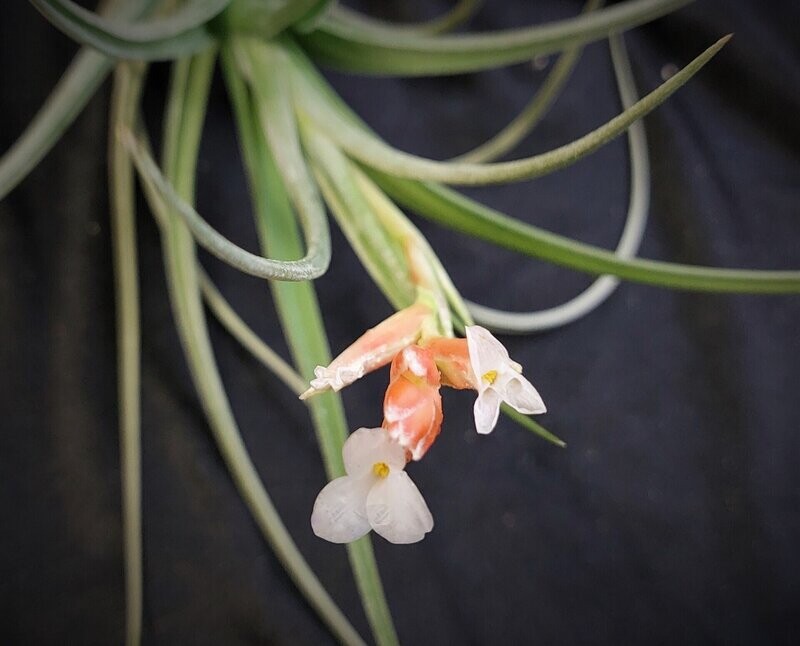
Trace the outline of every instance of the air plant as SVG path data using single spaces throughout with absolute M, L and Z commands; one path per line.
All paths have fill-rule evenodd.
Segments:
M 441 386 L 476 389 L 476 431 L 491 432 L 501 410 L 549 442 L 564 443 L 527 415 L 545 412 L 542 399 L 490 330 L 520 334 L 558 327 L 588 314 L 610 296 L 621 279 L 678 289 L 714 292 L 781 293 L 800 292 L 800 272 L 718 269 L 636 258 L 646 221 L 649 189 L 646 143 L 640 119 L 676 91 L 718 53 L 730 37 L 720 39 L 643 98 L 637 99 L 621 33 L 680 8 L 690 0 L 626 0 L 606 8 L 590 0 L 580 15 L 549 24 L 492 33 L 450 34 L 476 10 L 479 0 L 462 0 L 448 14 L 428 23 L 393 26 L 323 0 L 116 0 L 95 14 L 68 0 L 30 0 L 49 21 L 84 46 L 32 123 L 0 161 L 0 199 L 13 189 L 48 151 L 113 71 L 109 134 L 109 187 L 116 282 L 120 424 L 125 550 L 127 644 L 140 642 L 142 606 L 139 318 L 134 179 L 137 174 L 160 232 L 171 303 L 185 357 L 210 428 L 233 479 L 268 543 L 299 589 L 335 637 L 344 644 L 364 643 L 304 560 L 281 521 L 243 443 L 214 358 L 202 302 L 238 341 L 307 403 L 330 483 L 322 492 L 312 515 L 313 531 L 330 540 L 344 542 L 375 642 L 386 645 L 398 642 L 367 533 L 371 528 L 395 543 L 417 541 L 433 528 L 433 517 L 405 470 L 407 462 L 422 458 L 442 428 Z M 360 74 L 415 76 L 462 74 L 517 63 L 557 51 L 561 55 L 538 93 L 510 124 L 484 145 L 450 161 L 434 161 L 400 151 L 382 141 L 336 94 L 316 68 L 317 63 Z M 450 188 L 510 183 L 535 178 L 572 164 L 627 130 L 631 159 L 631 199 L 626 225 L 616 251 L 587 245 L 512 219 Z M 600 277 L 582 294 L 557 308 L 531 313 L 503 313 L 463 300 L 438 258 L 402 207 L 460 232 L 530 256 Z M 214 66 L 220 65 L 232 104 L 262 252 L 250 253 L 216 231 L 193 206 L 195 169 Z M 513 161 L 495 161 L 510 152 L 539 121 L 570 76 L 585 44 L 606 38 L 610 44 L 623 112 L 593 131 L 549 152 Z M 327 270 L 332 253 L 327 212 L 331 213 L 372 279 L 398 313 L 367 333 L 332 361 L 313 282 Z M 198 245 L 239 271 L 268 281 L 292 356 L 290 365 L 249 328 L 213 284 L 198 262 Z M 382 421 L 350 434 L 338 391 L 367 373 L 392 364 Z M 173 61 L 158 162 L 140 114 L 140 101 L 150 61 Z

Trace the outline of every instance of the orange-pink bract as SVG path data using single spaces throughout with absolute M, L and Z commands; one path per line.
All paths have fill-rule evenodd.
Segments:
M 475 379 L 471 366 L 467 340 L 463 338 L 441 337 L 435 337 L 423 343 L 424 347 L 432 353 L 435 363 L 441 374 L 441 384 L 457 389 L 475 389 Z
M 443 418 L 440 391 L 440 375 L 431 350 L 417 345 L 410 345 L 397 354 L 392 363 L 390 381 L 384 400 L 384 419 L 383 426 L 388 432 L 391 438 L 400 444 L 414 460 L 419 460 L 433 443 L 440 431 Z
M 311 381 L 311 388 L 301 395 L 301 400 L 331 388 L 337 391 L 365 375 L 387 364 L 405 347 L 415 342 L 419 337 L 424 323 L 432 314 L 431 309 L 423 304 L 417 303 L 398 312 L 366 332 L 347 348 L 327 367 L 319 366 L 315 371 L 316 378 Z

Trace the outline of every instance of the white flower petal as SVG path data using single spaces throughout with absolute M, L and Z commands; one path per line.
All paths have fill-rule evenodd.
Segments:
M 315 502 L 311 517 L 311 523 L 314 533 L 319 537 L 335 543 L 345 543 L 353 541 L 368 533 L 371 527 L 366 512 L 366 501 L 369 492 L 374 483 L 374 479 L 367 477 L 358 478 L 345 476 L 333 480 L 322 489 Z
M 406 544 L 420 541 L 433 527 L 433 519 L 424 499 L 416 486 L 404 471 L 394 471 L 387 478 L 378 480 L 368 494 L 366 508 L 370 524 L 373 530 L 389 541 L 396 544 Z
M 476 429 L 479 434 L 489 434 L 494 428 L 498 419 L 501 401 L 500 395 L 493 388 L 488 388 L 479 393 L 474 405 L 474 414 Z
M 502 394 L 505 402 L 521 413 L 528 414 L 540 414 L 546 412 L 546 407 L 540 395 L 533 385 L 525 378 L 521 375 L 514 375 L 508 381 Z
M 492 371 L 498 372 L 505 366 L 511 363 L 507 350 L 488 330 L 479 326 L 470 326 L 465 329 L 471 366 L 475 375 L 479 392 L 491 386 L 482 376 Z
M 311 380 L 310 385 L 312 390 L 319 391 L 323 391 L 331 389 L 337 392 L 359 379 L 364 375 L 364 366 L 345 366 L 333 367 L 317 366 L 315 369 L 315 379 Z
M 406 464 L 405 451 L 401 446 L 391 439 L 385 429 L 379 428 L 361 428 L 353 432 L 344 443 L 342 454 L 346 472 L 352 476 L 361 476 L 370 473 L 374 464 L 381 462 L 386 463 L 392 471 L 402 471 Z

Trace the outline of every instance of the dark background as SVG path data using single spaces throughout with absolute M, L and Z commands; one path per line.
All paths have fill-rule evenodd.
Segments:
M 532 338 L 506 338 L 511 354 L 523 364 L 550 408 L 543 422 L 570 443 L 566 450 L 554 448 L 505 420 L 489 438 L 473 434 L 470 395 L 447 393 L 443 434 L 424 461 L 409 468 L 435 516 L 436 530 L 417 546 L 393 546 L 378 538 L 375 547 L 401 639 L 408 644 L 652 644 L 657 643 L 796 644 L 800 638 L 800 402 L 800 299 L 782 296 L 713 296 L 626 284 L 598 311 L 572 326 Z M 107 84 L 48 157 L 0 207 L 0 642 L 14 644 L 120 644 L 124 622 L 112 276 L 106 193 Z M 699 264 L 761 268 L 800 268 L 800 5 L 796 2 L 708 0 L 629 33 L 627 40 L 641 91 L 657 86 L 664 65 L 683 65 L 720 36 L 733 31 L 737 36 L 700 75 L 646 120 L 654 191 L 643 256 Z M 143 316 L 143 387 L 145 644 L 321 644 L 331 640 L 271 554 L 233 486 L 207 429 L 183 360 L 168 304 L 156 228 L 144 209 L 139 219 Z M 211 330 L 221 369 L 248 447 L 292 534 L 318 574 L 362 634 L 368 633 L 343 548 L 314 538 L 307 519 L 324 477 L 309 418 L 295 398 L 212 322 Z M 443 79 L 385 80 L 330 75 L 339 91 L 390 143 L 414 152 L 443 159 L 484 141 L 514 115 L 547 74 L 525 64 L 496 71 Z M 574 166 L 533 182 L 469 192 L 516 217 L 597 245 L 615 246 L 627 205 L 628 160 L 623 138 Z M 518 310 L 553 305 L 577 293 L 589 278 L 509 253 L 418 221 L 466 297 Z M 76 49 L 26 3 L 4 3 L 0 31 L 0 151 L 8 148 L 43 100 Z M 252 249 L 257 247 L 223 84 L 215 84 L 197 178 L 200 210 L 223 233 Z M 518 153 L 529 154 L 562 144 L 600 124 L 619 110 L 607 48 L 591 44 L 562 97 Z M 336 230 L 331 272 L 317 282 L 333 348 L 338 350 L 391 311 Z M 203 258 L 211 273 L 248 322 L 285 353 L 266 286 Z M 574 15 L 580 2 L 489 2 L 471 24 L 484 31 Z M 386 375 L 380 372 L 345 393 L 351 427 L 378 424 Z M 386 18 L 409 20 L 436 15 L 447 2 L 374 2 L 360 6 Z M 146 100 L 151 117 L 160 114 L 167 70 L 156 65 Z

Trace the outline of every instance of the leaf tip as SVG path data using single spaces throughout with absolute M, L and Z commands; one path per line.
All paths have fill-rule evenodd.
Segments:
M 704 65 L 706 63 L 712 58 L 718 54 L 720 50 L 724 47 L 733 36 L 733 33 L 729 33 L 719 39 L 704 51 L 695 61 L 702 60 Z

